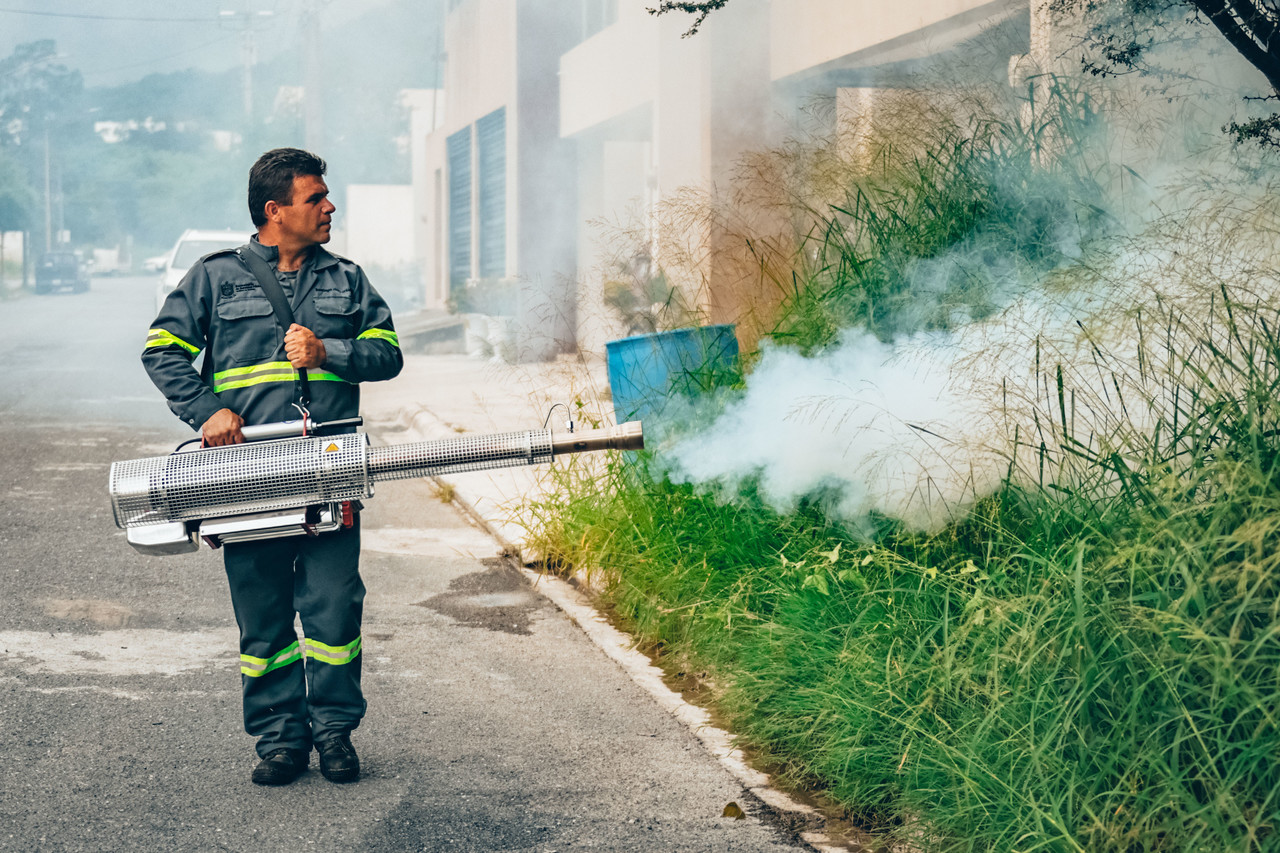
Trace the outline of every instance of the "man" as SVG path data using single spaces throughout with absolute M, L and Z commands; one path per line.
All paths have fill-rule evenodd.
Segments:
M 242 443 L 241 426 L 297 419 L 299 399 L 309 395 L 309 413 L 320 422 L 355 417 L 359 409 L 359 382 L 391 379 L 404 365 L 389 309 L 357 265 L 326 251 L 335 206 L 328 198 L 324 161 L 303 150 L 284 148 L 263 153 L 249 172 L 248 203 L 257 234 L 246 246 L 216 252 L 199 260 L 164 304 L 149 333 L 141 360 L 177 416 L 200 432 L 206 446 Z M 258 738 L 254 784 L 287 785 L 307 768 L 312 747 L 317 748 L 322 775 L 334 782 L 355 782 L 360 762 L 349 738 L 367 708 L 360 687 L 362 606 L 365 590 L 358 571 L 359 523 L 357 512 L 350 527 L 328 534 L 225 544 L 224 560 L 239 631 L 245 729 Z M 289 302 L 295 322 L 283 329 L 264 290 L 245 259 L 249 251 L 266 261 Z M 294 627 L 296 612 L 306 637 L 300 641 Z M 203 349 L 204 363 L 198 372 L 192 362 Z

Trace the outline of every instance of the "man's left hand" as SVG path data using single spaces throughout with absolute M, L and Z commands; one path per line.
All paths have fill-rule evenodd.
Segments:
M 309 329 L 295 323 L 291 325 L 285 336 L 285 354 L 294 368 L 318 368 L 324 365 L 327 355 L 323 342 Z

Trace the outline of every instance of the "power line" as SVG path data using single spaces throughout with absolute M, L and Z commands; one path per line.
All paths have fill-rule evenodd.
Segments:
M 142 61 L 103 69 L 95 69 L 81 73 L 83 77 L 89 78 L 132 68 L 150 65 L 169 59 L 198 52 L 220 43 L 230 40 L 235 35 L 225 35 L 213 40 L 191 48 Z
M 208 17 L 195 18 L 191 17 L 157 17 L 119 16 L 67 13 L 0 7 L 0 13 L 23 14 L 50 17 L 92 20 L 122 21 L 135 22 L 178 22 L 207 23 L 214 22 L 218 18 Z

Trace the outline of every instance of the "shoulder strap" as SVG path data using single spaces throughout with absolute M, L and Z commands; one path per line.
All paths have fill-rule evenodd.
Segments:
M 243 247 L 236 252 L 250 269 L 264 292 L 284 330 L 288 330 L 295 320 L 284 293 L 269 264 L 250 248 Z
M 257 280 L 266 297 L 272 306 L 282 329 L 286 332 L 294 322 L 294 316 L 283 291 L 269 264 L 247 245 L 236 250 L 237 255 L 244 261 Z M 300 404 L 305 409 L 310 403 L 308 378 L 306 368 L 298 368 L 298 377 L 300 388 Z

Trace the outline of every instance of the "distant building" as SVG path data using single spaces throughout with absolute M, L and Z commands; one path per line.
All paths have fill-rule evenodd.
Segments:
M 107 143 L 112 144 L 127 140 L 136 132 L 153 133 L 161 132 L 167 130 L 167 122 L 148 117 L 140 121 L 136 120 L 118 121 L 95 121 L 94 126 L 94 133 Z

